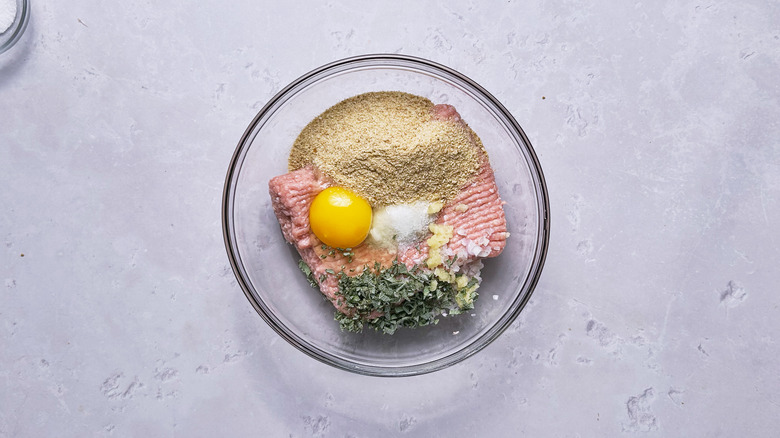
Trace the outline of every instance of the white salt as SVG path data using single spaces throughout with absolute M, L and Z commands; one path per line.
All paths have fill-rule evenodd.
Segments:
M 418 202 L 409 204 L 396 204 L 378 208 L 374 210 L 370 236 L 376 242 L 386 246 L 394 246 L 398 244 L 415 244 L 427 231 L 428 225 L 435 217 L 428 214 L 428 202 Z
M 0 0 L 0 33 L 4 33 L 10 28 L 14 21 L 16 17 L 17 11 L 17 7 L 16 0 Z

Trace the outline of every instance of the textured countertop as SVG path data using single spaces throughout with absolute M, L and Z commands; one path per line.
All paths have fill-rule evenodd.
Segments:
M 309 2 L 119 2 L 108 7 L 101 1 L 33 2 L 29 28 L 16 47 L 0 56 L 0 436 L 238 436 L 307 437 L 441 436 L 540 437 L 667 436 L 775 436 L 780 426 L 780 273 L 780 7 L 776 1 L 664 2 L 479 2 L 473 1 L 372 3 L 355 1 Z M 287 83 L 321 64 L 352 55 L 380 52 L 402 53 L 427 58 L 459 70 L 491 91 L 515 116 L 533 143 L 545 172 L 551 201 L 552 237 L 544 273 L 530 303 L 508 331 L 478 355 L 448 369 L 419 377 L 387 379 L 351 375 L 308 358 L 276 335 L 255 312 L 236 283 L 223 247 L 220 206 L 225 171 L 239 138 L 260 107 Z

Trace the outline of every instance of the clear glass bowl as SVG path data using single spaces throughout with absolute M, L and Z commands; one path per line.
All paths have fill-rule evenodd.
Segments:
M 16 14 L 13 22 L 7 30 L 0 32 L 0 54 L 8 50 L 20 39 L 26 28 L 29 20 L 30 11 L 29 0 L 15 0 L 16 4 Z
M 400 55 L 382 54 L 354 57 L 334 62 L 311 71 L 284 88 L 261 109 L 242 136 L 230 163 L 224 187 L 222 213 L 224 238 L 229 259 L 238 281 L 250 302 L 260 315 L 279 335 L 308 355 L 333 366 L 361 374 L 379 376 L 404 376 L 421 374 L 445 368 L 476 353 L 496 339 L 519 314 L 532 293 L 541 273 L 549 240 L 549 203 L 542 170 L 528 139 L 516 121 L 498 101 L 478 84 L 458 72 L 427 60 Z M 344 99 L 367 91 L 402 91 L 426 97 L 434 102 L 454 105 L 463 118 L 482 140 L 488 152 L 505 208 L 510 235 L 504 252 L 497 258 L 485 260 L 479 297 L 472 312 L 452 317 L 442 317 L 439 324 L 415 329 L 401 329 L 391 336 L 366 328 L 362 334 L 343 332 L 334 318 L 334 308 L 319 291 L 310 287 L 298 267 L 298 253 L 284 240 L 272 209 L 268 189 L 270 178 L 287 172 L 287 161 L 291 145 L 304 126 L 316 116 Z

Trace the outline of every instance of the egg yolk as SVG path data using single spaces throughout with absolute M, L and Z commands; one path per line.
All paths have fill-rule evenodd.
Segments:
M 309 215 L 310 225 L 313 232 L 324 244 L 336 248 L 354 248 L 366 239 L 371 226 L 372 218 L 372 209 L 367 201 L 353 192 L 341 187 L 329 187 L 318 194 L 314 199 L 310 207 Z

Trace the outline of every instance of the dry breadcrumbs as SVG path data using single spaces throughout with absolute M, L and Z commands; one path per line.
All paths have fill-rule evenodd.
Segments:
M 307 125 L 298 136 L 292 148 L 288 165 L 291 171 L 312 164 L 336 184 L 354 191 L 376 206 L 411 202 L 421 200 L 432 202 L 452 199 L 477 173 L 482 146 L 478 138 L 465 123 L 437 120 L 432 117 L 433 103 L 425 98 L 402 92 L 387 91 L 366 93 L 345 100 L 331 107 Z

